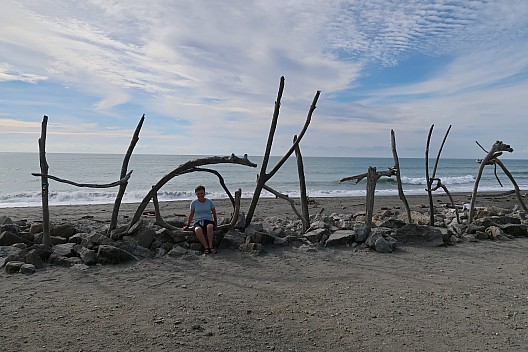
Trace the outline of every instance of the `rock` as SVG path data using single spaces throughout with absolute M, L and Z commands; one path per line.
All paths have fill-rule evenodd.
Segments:
M 83 240 L 83 239 L 87 239 L 90 235 L 89 233 L 82 232 L 78 232 L 70 237 L 68 240 L 69 243 L 81 244 Z
M 23 260 L 22 249 L 14 247 L 15 246 L 0 246 L 0 267 L 4 266 L 8 261 L 21 261 Z
M 406 224 L 404 221 L 396 219 L 389 219 L 387 220 L 381 224 L 380 223 L 380 227 L 384 227 L 388 228 L 397 229 L 402 227 L 406 225 Z
M 99 246 L 97 254 L 97 262 L 103 264 L 115 264 L 122 263 L 134 260 L 136 261 L 139 259 L 130 253 L 111 245 L 103 244 Z
M 267 233 L 263 232 L 254 232 L 251 234 L 246 236 L 246 242 L 253 243 L 258 243 L 262 245 L 274 244 L 273 243 L 275 239 L 276 238 L 272 236 Z
M 508 237 L 500 227 L 496 226 L 489 226 L 485 231 L 486 234 L 488 234 L 489 238 L 493 240 L 505 240 L 509 239 Z
M 258 243 L 249 243 L 247 242 L 239 247 L 240 251 L 251 254 L 257 256 L 261 254 L 262 250 L 262 245 Z
M 229 230 L 224 236 L 223 240 L 220 243 L 219 248 L 222 249 L 230 248 L 233 249 L 238 249 L 241 245 L 245 243 L 246 239 L 246 238 L 245 234 L 235 230 Z
M 43 232 L 43 224 L 41 223 L 32 223 L 29 230 L 30 234 L 35 234 Z
M 20 269 L 25 263 L 21 261 L 8 261 L 10 262 L 6 263 L 5 269 L 7 273 L 17 273 L 21 270 Z
M 505 225 L 501 225 L 500 228 L 508 235 L 515 237 L 528 237 L 528 229 L 527 225 L 521 224 L 507 224 Z
M 136 244 L 145 248 L 150 248 L 156 236 L 156 233 L 154 229 L 150 228 L 146 228 L 138 230 L 136 237 Z
M 475 238 L 476 238 L 480 240 L 485 240 L 489 239 L 489 235 L 486 232 L 482 231 L 478 231 L 474 234 Z
M 374 247 L 373 245 L 375 251 L 381 253 L 392 253 L 396 248 L 396 240 L 389 236 L 386 238 L 382 236 L 379 236 L 374 243 Z
M 65 237 L 55 236 L 50 236 L 51 245 L 54 246 L 56 245 L 68 243 L 68 239 L 64 238 Z
M 97 256 L 96 252 L 85 247 L 81 247 L 77 252 L 79 256 L 83 263 L 89 266 L 94 265 L 97 263 Z
M 24 264 L 20 267 L 19 271 L 20 273 L 27 274 L 34 274 L 36 271 L 36 267 L 32 264 Z
M 304 234 L 303 233 L 303 237 L 312 243 L 319 243 L 323 238 L 323 236 L 328 234 L 328 231 L 324 228 L 318 228 L 316 229 L 308 232 Z
M 81 245 L 84 247 L 91 249 L 95 249 L 100 245 L 113 245 L 115 242 L 111 239 L 99 233 L 95 233 L 85 238 L 81 241 Z
M 365 224 L 363 223 L 356 223 L 355 227 L 354 225 L 355 237 L 355 241 L 361 243 L 366 241 L 368 237 L 369 233 L 369 232 Z
M 187 249 L 177 245 L 175 245 L 168 253 L 169 256 L 177 258 L 181 257 L 188 253 L 188 251 Z
M 8 231 L 13 233 L 17 235 L 19 235 L 19 230 L 18 226 L 14 223 L 13 222 L 11 218 L 5 216 L 1 216 L 0 219 L 0 233 L 4 231 Z
M 10 246 L 17 243 L 23 243 L 30 244 L 32 243 L 22 238 L 16 234 L 10 231 L 3 231 L 0 235 L 0 246 Z
M 413 245 L 418 244 L 428 246 L 439 246 L 444 245 L 444 238 L 442 232 L 437 228 L 425 225 L 408 224 L 394 232 L 393 237 L 398 243 Z
M 344 246 L 349 243 L 354 241 L 355 239 L 355 231 L 351 230 L 338 230 L 331 234 L 330 235 L 326 241 L 325 244 L 326 247 Z
M 76 231 L 74 227 L 70 224 L 66 223 L 67 224 L 61 224 L 53 227 L 50 231 L 50 236 L 62 237 L 63 238 L 68 239 L 73 235 L 74 235 Z
M 45 265 L 37 250 L 33 249 L 26 254 L 25 259 L 25 263 L 30 264 L 31 264 L 36 268 L 40 269 L 45 267 Z
M 76 255 L 74 248 L 75 244 L 73 243 L 66 243 L 64 244 L 60 244 L 53 247 L 52 246 L 53 252 L 52 256 L 54 254 L 57 256 L 71 257 Z
M 245 214 L 244 212 L 240 212 L 235 225 L 235 229 L 240 230 L 244 230 L 245 228 L 246 219 Z
M 252 223 L 247 227 L 245 228 L 245 232 L 246 236 L 249 236 L 257 232 L 264 232 L 264 228 L 262 223 Z
M 80 258 L 76 257 L 70 257 L 58 256 L 54 254 L 52 254 L 49 259 L 52 264 L 56 266 L 67 267 L 71 267 L 74 265 L 78 264 L 82 264 L 82 260 Z

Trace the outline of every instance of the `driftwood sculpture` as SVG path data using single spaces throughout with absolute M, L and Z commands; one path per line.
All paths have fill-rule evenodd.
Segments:
M 475 212 L 475 207 L 478 187 L 485 165 L 495 165 L 495 175 L 501 186 L 502 185 L 496 174 L 496 166 L 498 164 L 513 184 L 519 202 L 525 212 L 528 212 L 528 209 L 522 199 L 518 185 L 512 175 L 502 162 L 498 158 L 505 151 L 512 153 L 514 149 L 500 141 L 496 141 L 488 153 L 478 142 L 476 142 L 487 154 L 484 159 L 478 160 L 476 161 L 480 163 L 479 171 L 474 186 L 472 194 L 470 206 L 468 223 L 472 223 Z
M 242 158 L 236 156 L 233 154 L 230 156 L 223 156 L 225 157 L 216 156 L 205 158 L 192 160 L 182 164 L 159 180 L 152 188 L 144 198 L 138 207 L 125 232 L 127 233 L 131 233 L 133 228 L 136 228 L 137 224 L 140 219 L 143 212 L 150 201 L 165 184 L 173 178 L 190 172 L 197 171 L 199 170 L 194 169 L 204 165 L 226 163 L 243 165 L 252 167 L 256 167 L 257 165 L 248 160 L 247 155 Z
M 246 216 L 246 228 L 250 224 L 260 196 L 262 189 L 265 189 L 279 197 L 290 201 L 288 196 L 284 195 L 278 196 L 279 192 L 273 191 L 270 187 L 266 186 L 266 182 L 273 177 L 280 168 L 288 159 L 298 146 L 308 127 L 311 121 L 312 114 L 316 108 L 316 104 L 321 91 L 317 91 L 311 105 L 304 125 L 299 135 L 295 140 L 292 146 L 284 156 L 268 174 L 266 171 L 267 169 L 274 136 L 277 125 L 280 108 L 281 100 L 284 88 L 284 77 L 281 77 L 277 99 L 275 103 L 275 107 L 264 156 L 259 175 L 257 177 L 257 182 L 251 203 Z M 296 210 L 295 211 L 302 221 L 303 218 Z M 307 203 L 307 199 L 303 201 Z
M 397 170 L 394 168 L 388 168 L 388 170 L 378 172 L 375 167 L 370 167 L 369 165 L 368 172 L 358 175 L 347 177 L 340 180 L 339 179 L 339 183 L 351 180 L 355 180 L 356 184 L 360 182 L 363 178 L 367 178 L 366 195 L 366 217 L 365 224 L 367 229 L 367 233 L 369 233 L 372 226 L 372 221 L 374 210 L 374 206 L 375 190 L 377 182 L 382 176 L 390 177 L 397 174 Z
M 428 195 L 429 200 L 430 216 L 429 225 L 433 226 L 435 221 L 434 212 L 434 206 L 433 202 L 432 193 L 440 188 L 442 188 L 449 198 L 452 206 L 455 210 L 458 224 L 460 221 L 458 210 L 451 195 L 446 186 L 442 184 L 441 179 L 436 177 L 437 168 L 441 153 L 445 144 L 446 140 L 451 128 L 451 124 L 445 134 L 437 155 L 431 178 L 429 172 L 429 152 L 430 142 L 432 134 L 434 127 L 434 123 L 430 128 L 427 140 L 425 155 L 425 162 L 426 182 L 427 186 L 426 190 Z M 436 181 L 436 185 L 433 189 L 433 185 Z
M 32 173 L 33 176 L 41 177 L 42 193 L 43 228 L 43 245 L 51 247 L 51 239 L 49 229 L 49 204 L 48 199 L 49 185 L 48 178 L 59 182 L 69 184 L 77 187 L 94 188 L 109 188 L 119 186 L 128 182 L 132 172 L 132 170 L 118 181 L 106 184 L 92 184 L 78 183 L 47 174 L 49 169 L 45 154 L 45 146 L 47 126 L 48 117 L 44 114 L 42 125 L 41 137 L 39 140 L 39 149 L 41 173 Z

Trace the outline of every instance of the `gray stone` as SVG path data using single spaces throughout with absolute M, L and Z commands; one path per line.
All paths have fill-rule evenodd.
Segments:
M 323 237 L 323 235 L 325 235 L 329 232 L 324 228 L 319 228 L 308 232 L 303 235 L 303 237 L 312 243 L 317 243 L 321 241 Z
M 64 244 L 59 244 L 53 247 L 53 252 L 56 256 L 60 256 L 69 257 L 75 256 L 76 252 L 75 254 L 74 248 L 75 244 L 73 243 L 66 243 Z
M 37 250 L 33 249 L 27 253 L 25 257 L 25 261 L 27 264 L 31 264 L 36 268 L 40 269 L 45 267 L 45 265 Z
M 351 230 L 338 230 L 331 234 L 330 235 L 326 241 L 325 244 L 326 247 L 343 246 L 355 240 L 355 231 Z
M 399 243 L 412 245 L 439 246 L 444 245 L 444 240 L 442 232 L 438 228 L 425 225 L 408 224 L 394 232 L 393 236 L 397 241 Z
M 240 245 L 244 244 L 246 240 L 246 238 L 245 234 L 235 230 L 229 230 L 224 236 L 224 237 L 219 246 L 220 249 L 227 249 L 225 248 L 237 249 L 241 246 Z
M 20 261 L 8 261 L 10 262 L 6 263 L 5 269 L 7 273 L 18 273 L 20 270 L 21 266 L 25 264 L 24 262 Z
M 64 238 L 65 237 L 55 236 L 50 236 L 50 239 L 52 246 L 68 243 L 68 239 Z
M 262 245 L 273 244 L 275 238 L 267 233 L 261 232 L 254 232 L 251 234 L 246 236 L 246 242 L 253 243 L 258 243 Z
M 264 228 L 262 223 L 252 223 L 247 227 L 245 229 L 245 233 L 248 237 L 249 236 L 257 232 L 264 232 Z
M 61 237 L 67 239 L 68 239 L 73 235 L 74 235 L 76 231 L 74 227 L 70 224 L 61 224 L 53 227 L 50 231 L 50 236 L 54 236 Z
M 373 247 L 376 252 L 383 253 L 391 253 L 395 250 L 396 246 L 396 240 L 395 240 L 389 236 L 386 238 L 382 236 L 379 236 L 376 240 Z
M 4 266 L 8 261 L 23 261 L 23 255 L 21 255 L 21 254 L 23 250 L 15 247 L 13 246 L 0 246 L 0 266 Z
M 488 234 L 489 238 L 495 240 L 506 240 L 510 239 L 508 237 L 500 227 L 496 226 L 489 226 L 485 231 L 486 234 Z
M 0 246 L 10 246 L 16 243 L 23 243 L 30 244 L 30 242 L 22 238 L 16 234 L 12 232 L 8 231 L 3 231 L 0 235 Z
M 43 224 L 41 223 L 32 223 L 29 231 L 31 234 L 35 234 L 43 232 Z
M 97 256 L 97 262 L 103 264 L 115 264 L 122 263 L 134 260 L 136 261 L 139 259 L 130 253 L 111 245 L 99 245 Z
M 27 274 L 34 274 L 36 271 L 36 267 L 32 264 L 24 264 L 20 267 L 19 271 L 20 273 Z
M 150 247 L 154 241 L 156 234 L 155 230 L 151 228 L 147 228 L 139 230 L 136 236 L 136 244 L 145 248 L 150 248 Z
M 168 253 L 169 256 L 178 258 L 183 256 L 188 253 L 188 251 L 187 249 L 177 245 L 175 245 Z
M 94 251 L 89 249 L 85 247 L 81 247 L 78 251 L 79 258 L 81 259 L 84 264 L 91 266 L 91 265 L 95 265 L 97 262 L 97 255 Z
M 53 265 L 57 266 L 66 267 L 70 267 L 77 264 L 82 264 L 82 260 L 80 258 L 76 257 L 71 257 L 57 256 L 53 254 L 50 257 L 50 261 Z
M 507 234 L 514 237 L 527 237 L 528 235 L 528 230 L 527 225 L 521 224 L 508 224 L 504 225 L 501 225 L 500 228 Z
M 365 224 L 363 223 L 356 223 L 354 227 L 355 235 L 355 241 L 358 242 L 364 242 L 367 240 L 369 233 L 369 232 Z
M 100 245 L 113 245 L 115 242 L 111 239 L 99 233 L 95 233 L 90 235 L 82 240 L 81 245 L 90 249 L 95 249 Z
M 396 219 L 388 219 L 379 226 L 382 227 L 383 227 L 395 229 L 400 228 L 406 225 L 406 224 L 404 221 Z
M 250 243 L 246 242 L 246 243 L 240 246 L 239 249 L 240 251 L 251 254 L 257 256 L 261 254 L 262 249 L 262 245 L 258 243 Z
M 87 239 L 90 235 L 89 233 L 83 232 L 79 232 L 69 237 L 68 242 L 70 243 L 81 244 L 83 240 L 83 239 Z

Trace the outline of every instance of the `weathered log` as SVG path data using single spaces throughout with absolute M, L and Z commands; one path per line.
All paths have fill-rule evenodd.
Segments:
M 374 210 L 375 193 L 376 183 L 380 176 L 378 174 L 375 167 L 368 167 L 367 177 L 366 198 L 366 220 L 365 224 L 367 229 L 367 233 L 369 234 L 372 226 L 372 222 Z
M 139 140 L 139 134 L 146 115 L 143 114 L 136 128 L 126 154 L 123 160 L 120 176 L 121 180 L 126 176 L 129 162 L 134 149 L 136 145 Z M 117 227 L 117 221 L 120 207 L 128 182 L 120 184 L 120 185 L 114 204 L 111 220 L 108 233 L 109 233 Z
M 39 147 L 40 164 L 41 174 L 42 172 L 41 181 L 41 189 L 43 220 L 43 245 L 51 248 L 51 243 L 50 230 L 49 226 L 50 224 L 49 219 L 50 219 L 48 198 L 49 186 L 48 178 L 43 176 L 48 174 L 49 167 L 46 158 L 46 136 L 48 116 L 44 115 L 41 127 L 41 137 L 38 141 Z

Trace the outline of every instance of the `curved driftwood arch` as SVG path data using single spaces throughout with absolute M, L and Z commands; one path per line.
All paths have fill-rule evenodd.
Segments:
M 226 185 L 223 177 L 218 171 L 211 169 L 195 167 L 190 169 L 186 170 L 179 175 L 181 175 L 193 172 L 207 172 L 215 174 L 218 178 L 219 182 L 229 198 L 232 204 L 233 208 L 233 212 L 232 217 L 229 224 L 225 226 L 223 225 L 216 227 L 220 230 L 224 228 L 233 228 L 238 218 L 240 208 L 241 188 L 236 192 L 234 198 L 229 190 Z M 160 211 L 157 197 L 157 193 L 154 193 L 152 200 L 155 208 L 156 223 L 161 226 L 170 230 L 192 233 L 192 230 L 186 231 L 179 228 L 171 225 L 166 222 L 163 218 Z M 230 225 L 233 223 L 233 226 Z
M 509 152 L 513 152 L 513 148 L 509 145 L 505 144 L 501 141 L 496 141 L 489 152 L 488 152 L 484 159 L 476 161 L 480 163 L 479 171 L 474 185 L 472 194 L 469 212 L 469 216 L 468 223 L 472 223 L 475 212 L 475 207 L 478 187 L 485 165 L 499 165 L 510 180 L 514 186 L 515 192 L 519 201 L 525 212 L 528 212 L 528 209 L 522 199 L 519 188 L 515 180 L 512 175 L 502 162 L 498 158 L 505 151 Z M 486 152 L 486 151 L 477 141 L 476 143 Z M 495 170 L 495 176 L 498 178 Z
M 126 231 L 127 232 L 139 221 L 143 212 L 150 201 L 159 190 L 163 186 L 174 177 L 190 172 L 190 170 L 200 166 L 213 164 L 228 163 L 254 167 L 258 166 L 247 159 L 247 154 L 242 158 L 238 157 L 233 154 L 230 156 L 216 156 L 192 160 L 182 164 L 178 167 L 160 179 L 152 188 L 144 198 L 138 207 Z

